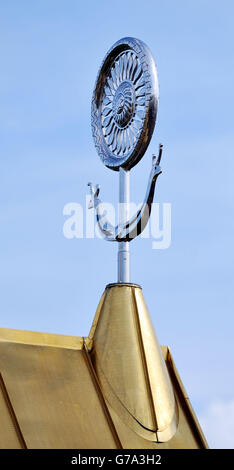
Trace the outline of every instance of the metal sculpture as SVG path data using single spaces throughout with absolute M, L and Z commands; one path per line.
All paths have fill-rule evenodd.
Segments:
M 129 171 L 143 156 L 148 146 L 152 136 L 156 120 L 158 103 L 158 84 L 156 67 L 149 48 L 140 40 L 128 37 L 116 42 L 106 54 L 97 77 L 92 102 L 92 129 L 94 141 L 98 154 L 105 165 L 112 170 L 119 171 L 119 198 L 120 208 L 118 225 L 115 227 L 108 222 L 99 197 L 100 185 L 93 186 L 92 183 L 88 183 L 91 194 L 90 208 L 94 207 L 99 228 L 105 240 L 119 242 L 118 265 L 118 282 L 129 282 L 129 242 L 143 231 L 149 219 L 154 195 L 156 181 L 161 171 L 160 163 L 162 152 L 162 145 L 160 145 L 158 158 L 154 155 L 147 189 L 144 202 L 139 210 L 129 221 Z
M 103 162 L 107 167 L 118 171 L 120 167 L 129 170 L 141 159 L 144 154 L 152 136 L 156 119 L 159 93 L 156 67 L 151 53 L 146 44 L 136 38 L 123 38 L 115 43 L 105 56 L 96 81 L 92 102 L 92 128 L 95 145 L 99 155 Z
M 115 227 L 110 223 L 106 217 L 106 214 L 102 204 L 102 201 L 98 198 L 100 190 L 100 185 L 96 185 L 96 189 L 92 183 L 88 183 L 91 194 L 91 199 L 88 208 L 90 209 L 94 207 L 96 211 L 97 222 L 104 239 L 108 241 L 129 242 L 138 236 L 143 231 L 146 226 L 151 213 L 151 209 L 154 196 L 155 187 L 157 178 L 162 172 L 161 168 L 159 165 L 162 152 L 162 145 L 160 145 L 160 149 L 158 159 L 154 154 L 152 160 L 152 169 L 150 173 L 147 189 L 144 201 L 141 207 L 137 212 L 130 220 L 117 225 Z

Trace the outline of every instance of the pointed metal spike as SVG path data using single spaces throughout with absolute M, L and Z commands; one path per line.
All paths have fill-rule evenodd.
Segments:
M 119 139 L 120 145 L 120 154 L 123 155 L 124 141 L 124 134 L 122 129 L 120 132 L 120 139 L 119 137 L 120 141 Z
M 131 75 L 133 66 L 133 56 L 131 52 L 129 55 L 129 60 L 128 75 L 128 79 L 131 79 Z
M 137 81 L 138 81 L 142 74 L 143 73 L 142 70 L 141 66 L 139 65 L 135 73 L 134 79 L 133 80 L 135 84 Z
M 126 55 L 127 64 L 126 71 L 126 78 L 129 80 L 131 68 L 132 66 L 132 56 L 130 52 L 129 51 Z
M 117 135 L 117 153 L 119 154 L 121 150 L 121 132 L 122 131 L 118 130 Z
M 120 81 L 124 80 L 123 79 L 123 66 L 124 68 L 123 62 L 123 58 L 121 55 L 119 60 L 120 68 Z
M 136 122 L 135 120 L 133 124 L 132 122 L 131 131 L 133 135 L 134 143 L 136 140 L 138 135 L 139 129 L 137 125 L 136 126 Z
M 113 141 L 112 148 L 112 152 L 115 152 L 117 145 L 117 133 L 118 129 L 115 125 L 113 133 Z
M 133 63 L 130 74 L 130 80 L 134 81 L 134 77 L 138 67 L 138 61 L 136 56 L 134 56 L 133 61 Z
M 111 70 L 111 75 L 113 83 L 115 88 L 117 89 L 118 86 L 116 74 L 115 75 L 115 70 L 113 67 Z
M 126 136 L 125 134 L 126 142 L 126 148 L 127 150 L 130 149 L 131 145 L 131 139 L 129 133 L 129 128 L 126 128 Z
M 135 142 L 136 138 L 137 129 L 135 129 L 134 125 L 132 122 L 131 127 L 129 127 L 129 133 L 131 140 L 131 145 Z
M 124 128 L 121 132 L 121 150 L 122 156 L 125 152 L 126 147 L 125 136 L 125 130 Z
M 129 59 L 129 54 L 130 53 L 126 52 L 124 58 L 125 56 L 125 79 L 128 79 L 128 75 Z
M 125 54 L 124 57 L 124 72 L 123 79 L 126 80 L 127 78 L 127 73 L 128 63 L 127 54 Z
M 127 147 L 127 142 L 126 129 L 124 129 L 123 132 L 123 140 L 122 145 L 123 155 L 126 151 Z
M 107 82 L 106 85 L 104 87 L 104 92 L 106 96 L 114 97 L 113 96 L 113 95 L 112 91 L 109 86 Z
M 113 82 L 111 77 L 110 76 L 107 78 L 107 82 L 110 89 L 112 92 L 114 89 L 114 87 Z
M 111 113 L 112 109 L 111 107 L 105 106 L 102 111 L 102 115 L 105 117 Z
M 143 77 L 142 77 L 136 82 L 135 86 L 135 90 L 139 90 L 137 89 L 145 85 L 145 81 Z
M 115 124 L 113 118 L 110 123 L 105 129 L 105 136 L 108 136 L 112 131 Z
M 103 101 L 102 101 L 104 106 L 106 106 L 112 103 L 110 102 L 112 101 L 109 96 L 105 96 L 103 99 Z
M 163 144 L 159 144 L 159 152 L 157 160 L 157 164 L 159 165 L 161 160 L 163 148 Z
M 120 81 L 120 69 L 119 62 L 116 62 L 115 65 L 115 71 L 118 83 L 119 85 Z
M 107 137 L 107 142 L 109 146 L 112 146 L 114 139 L 114 129 Z
M 107 127 L 110 123 L 112 119 L 112 115 L 108 116 L 103 119 L 103 125 L 106 129 Z

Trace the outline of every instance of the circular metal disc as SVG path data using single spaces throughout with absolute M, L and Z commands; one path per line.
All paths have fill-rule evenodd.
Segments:
M 96 81 L 92 102 L 92 132 L 97 151 L 104 164 L 109 168 L 117 171 L 121 167 L 128 170 L 138 163 L 144 154 L 152 136 L 156 120 L 158 100 L 158 84 L 156 67 L 149 48 L 142 41 L 130 37 L 126 37 L 116 42 L 105 56 Z

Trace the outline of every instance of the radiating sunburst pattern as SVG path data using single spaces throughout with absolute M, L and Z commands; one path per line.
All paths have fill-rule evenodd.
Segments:
M 135 52 L 131 50 L 125 50 L 117 56 L 111 65 L 104 84 L 102 97 L 101 114 L 101 121 L 104 138 L 110 152 L 116 156 L 123 157 L 133 150 L 136 144 L 144 123 L 146 100 L 146 94 L 144 74 L 139 60 Z

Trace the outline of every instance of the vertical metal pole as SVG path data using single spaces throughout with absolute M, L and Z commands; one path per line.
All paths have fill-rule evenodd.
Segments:
M 119 172 L 119 226 L 125 222 L 129 219 L 129 213 L 130 191 L 130 172 L 125 170 L 120 167 Z M 119 242 L 118 245 L 119 249 L 118 250 L 118 282 L 122 283 L 126 283 L 130 282 L 130 261 L 129 242 Z

